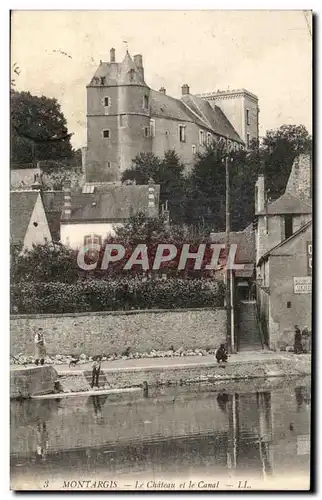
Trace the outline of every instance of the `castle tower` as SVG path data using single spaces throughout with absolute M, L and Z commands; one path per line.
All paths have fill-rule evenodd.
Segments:
M 234 90 L 220 91 L 200 94 L 199 97 L 208 101 L 212 107 L 217 106 L 223 111 L 241 138 L 244 142 L 246 147 L 250 146 L 251 141 L 255 139 L 257 142 L 259 135 L 259 113 L 258 100 L 257 96 L 244 89 L 240 89 L 238 90 Z
M 110 62 L 101 62 L 90 83 L 87 87 L 87 148 L 85 173 L 86 183 L 113 182 L 120 181 L 122 172 L 131 166 L 133 158 L 140 152 L 148 152 L 152 150 L 150 134 L 150 90 L 144 80 L 144 69 L 141 55 L 136 55 L 133 60 L 127 51 L 122 63 L 115 62 L 115 48 L 110 50 Z

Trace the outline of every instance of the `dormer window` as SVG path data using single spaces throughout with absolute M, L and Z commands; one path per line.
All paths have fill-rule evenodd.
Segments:
M 133 82 L 134 78 L 134 75 L 135 71 L 136 70 L 132 69 L 128 72 L 130 82 Z
M 100 81 L 101 85 L 105 85 L 105 77 L 100 77 Z
M 143 101 L 143 105 L 144 109 L 148 109 L 149 107 L 149 99 L 148 95 L 144 95 Z
M 84 246 L 88 247 L 92 247 L 94 245 L 101 245 L 101 236 L 94 234 L 90 234 L 92 235 L 86 235 L 84 238 Z

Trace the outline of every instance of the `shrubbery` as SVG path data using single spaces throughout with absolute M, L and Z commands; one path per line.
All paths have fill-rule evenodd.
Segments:
M 23 314 L 40 313 L 59 313 L 120 310 L 190 308 L 223 306 L 224 288 L 222 283 L 215 280 L 170 278 L 165 280 L 158 279 L 152 280 L 145 280 L 138 278 L 113 280 L 109 279 L 105 280 L 93 279 L 79 280 L 74 283 L 48 282 L 17 282 L 11 284 L 11 312 Z

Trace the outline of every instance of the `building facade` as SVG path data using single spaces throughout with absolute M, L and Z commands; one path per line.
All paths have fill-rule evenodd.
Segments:
M 257 97 L 244 90 L 225 95 L 221 100 L 218 92 L 215 100 L 211 94 L 199 96 L 191 94 L 189 86 L 185 84 L 181 86 L 182 99 L 176 99 L 167 95 L 164 87 L 157 91 L 150 88 L 145 81 L 142 55 L 136 55 L 132 58 L 128 52 L 121 63 L 115 61 L 115 49 L 110 50 L 110 62 L 101 62 L 87 88 L 87 147 L 83 151 L 83 160 L 87 183 L 104 182 L 119 182 L 123 171 L 131 166 L 136 155 L 140 153 L 153 153 L 162 158 L 167 150 L 174 149 L 188 168 L 193 165 L 196 154 L 215 141 L 225 141 L 231 149 L 244 147 L 247 142 L 248 133 L 251 137 L 258 137 L 258 102 Z
M 294 326 L 298 325 L 301 330 L 306 326 L 311 330 L 312 300 L 312 196 L 311 188 L 312 168 L 310 155 L 300 155 L 294 162 L 285 192 L 281 197 L 273 202 L 269 203 L 265 194 L 264 178 L 260 175 L 255 188 L 255 197 L 257 221 L 256 236 L 257 292 L 261 321 L 269 347 L 273 349 L 283 348 L 293 345 L 294 333 Z

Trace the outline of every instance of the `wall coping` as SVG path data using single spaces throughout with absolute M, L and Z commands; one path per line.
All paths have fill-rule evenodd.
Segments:
M 56 318 L 72 317 L 99 316 L 124 316 L 138 314 L 144 314 L 175 313 L 181 313 L 193 311 L 225 311 L 225 307 L 203 307 L 198 308 L 192 308 L 170 309 L 148 309 L 130 310 L 108 311 L 87 312 L 77 313 L 67 313 L 57 314 L 53 313 L 43 314 L 10 314 L 10 320 L 23 319 L 33 319 Z

